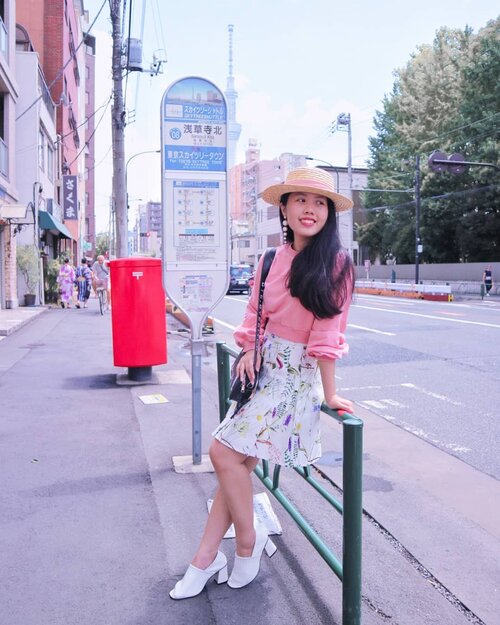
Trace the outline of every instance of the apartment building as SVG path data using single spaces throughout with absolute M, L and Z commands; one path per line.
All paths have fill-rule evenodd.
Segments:
M 0 5 L 0 308 L 13 308 L 18 307 L 16 255 L 16 236 L 18 222 L 26 219 L 26 208 L 19 205 L 19 200 L 15 166 L 15 129 L 16 107 L 19 96 L 19 86 L 16 78 L 15 61 L 15 27 L 16 23 L 15 0 L 4 0 Z
M 55 200 L 62 208 L 63 223 L 71 235 L 71 259 L 76 263 L 83 252 L 87 225 L 85 213 L 85 153 L 88 149 L 85 136 L 86 112 L 86 91 L 85 84 L 87 47 L 84 39 L 84 29 L 87 19 L 84 8 L 83 0 L 16 0 L 17 22 L 25 29 L 36 53 L 53 101 L 56 107 L 56 122 L 57 142 L 60 170 L 56 172 Z

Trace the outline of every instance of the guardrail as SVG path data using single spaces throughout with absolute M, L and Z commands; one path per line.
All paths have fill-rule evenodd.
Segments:
M 315 549 L 342 582 L 342 625 L 360 625 L 361 621 L 362 499 L 362 434 L 363 422 L 358 418 L 347 413 L 342 414 L 323 405 L 321 410 L 333 418 L 343 426 L 343 504 L 339 501 L 311 476 L 311 467 L 297 467 L 293 469 L 324 498 L 343 518 L 343 538 L 342 563 L 310 525 L 305 518 L 280 489 L 279 480 L 281 467 L 276 464 L 271 476 L 268 461 L 264 460 L 255 468 L 255 474 L 289 514 Z M 217 342 L 218 391 L 219 395 L 219 417 L 222 422 L 230 404 L 229 396 L 230 386 L 230 357 L 237 357 L 238 351 L 222 342 Z

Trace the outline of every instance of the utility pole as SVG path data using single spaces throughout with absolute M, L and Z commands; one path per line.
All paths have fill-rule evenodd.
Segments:
M 420 163 L 420 156 L 417 154 L 415 164 L 415 284 L 419 284 L 419 257 L 422 250 L 420 239 Z
M 332 135 L 336 131 L 347 131 L 348 135 L 348 157 L 347 162 L 348 184 L 348 191 L 347 196 L 352 200 L 352 189 L 353 185 L 352 174 L 352 144 L 351 121 L 351 117 L 350 113 L 342 113 L 337 116 L 336 120 L 332 125 L 330 131 Z M 339 230 L 342 243 L 352 257 L 354 245 L 353 238 L 353 234 L 354 227 L 352 210 L 341 213 L 338 216 Z
M 112 55 L 113 100 L 112 115 L 113 174 L 112 191 L 114 206 L 116 245 L 116 257 L 126 257 L 128 253 L 128 221 L 126 201 L 125 135 L 125 115 L 123 96 L 123 68 L 122 64 L 123 46 L 121 27 L 121 0 L 109 0 L 113 42 Z

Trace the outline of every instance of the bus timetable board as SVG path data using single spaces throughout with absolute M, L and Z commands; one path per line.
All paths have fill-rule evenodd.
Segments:
M 161 104 L 163 247 L 163 269 L 164 285 L 170 299 L 185 312 L 190 321 L 193 339 L 200 338 L 204 320 L 209 312 L 222 298 L 227 291 L 229 249 L 227 191 L 227 106 L 222 92 L 211 81 L 198 77 L 186 77 L 171 84 L 164 93 Z

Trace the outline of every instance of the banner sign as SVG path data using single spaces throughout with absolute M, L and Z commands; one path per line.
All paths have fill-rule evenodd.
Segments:
M 74 220 L 78 219 L 78 188 L 77 175 L 62 175 L 63 201 L 63 208 L 64 220 Z

